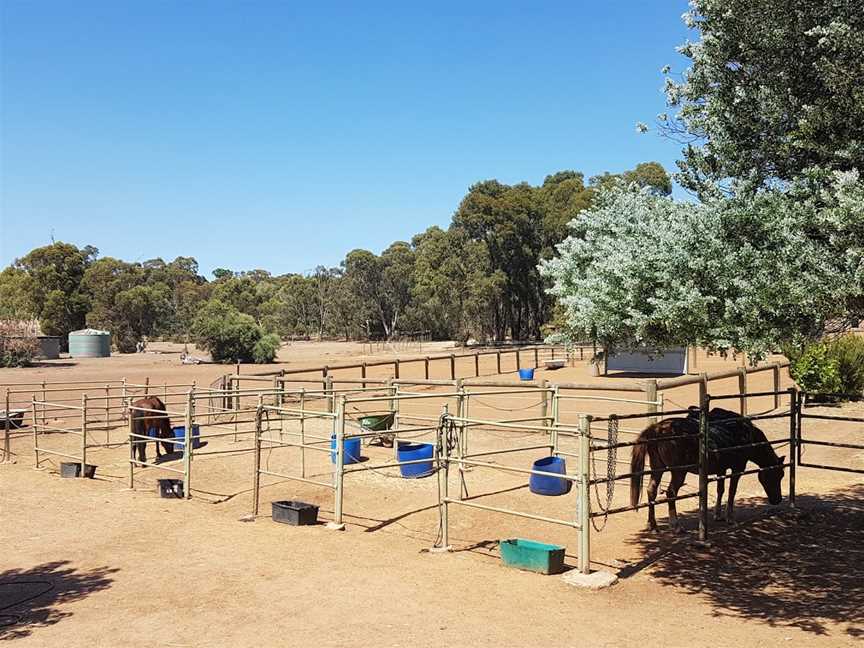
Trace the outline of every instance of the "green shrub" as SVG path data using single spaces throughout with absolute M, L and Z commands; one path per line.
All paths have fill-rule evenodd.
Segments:
M 790 373 L 800 388 L 808 392 L 856 395 L 864 394 L 864 338 L 850 334 L 828 341 L 811 344 L 799 353 L 786 353 L 790 358 Z
M 849 334 L 832 341 L 829 345 L 831 355 L 837 359 L 841 394 L 860 395 L 864 392 L 864 337 Z
M 836 393 L 841 391 L 840 373 L 838 360 L 830 351 L 829 344 L 822 342 L 810 344 L 790 365 L 790 373 L 800 389 L 808 392 L 821 393 Z
M 273 362 L 279 349 L 281 342 L 280 338 L 275 334 L 270 333 L 265 335 L 258 340 L 255 345 L 253 351 L 253 359 L 256 364 L 264 364 Z
M 261 329 L 251 316 L 241 313 L 234 307 L 217 300 L 211 300 L 205 305 L 194 319 L 192 325 L 192 333 L 197 345 L 209 351 L 213 360 L 216 362 L 253 361 L 256 346 L 263 334 Z

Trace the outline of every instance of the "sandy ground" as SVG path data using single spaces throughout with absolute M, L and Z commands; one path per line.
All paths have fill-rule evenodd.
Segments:
M 282 646 L 851 645 L 864 638 L 864 483 L 860 476 L 800 467 L 797 474 L 798 507 L 769 507 L 755 477 L 743 478 L 738 499 L 737 523 L 713 525 L 710 547 L 695 547 L 692 499 L 680 504 L 689 531 L 684 537 L 644 532 L 645 511 L 610 516 L 600 532 L 592 532 L 592 567 L 618 573 L 619 584 L 600 592 L 577 591 L 558 576 L 538 575 L 502 567 L 496 540 L 518 536 L 562 544 L 567 547 L 567 565 L 576 565 L 577 533 L 564 528 L 462 507 L 451 507 L 450 539 L 455 551 L 444 556 L 427 552 L 438 536 L 437 479 L 402 480 L 392 471 L 367 468 L 386 461 L 393 451 L 365 445 L 358 472 L 346 476 L 345 531 L 320 526 L 297 528 L 273 523 L 268 517 L 271 500 L 300 499 L 321 505 L 320 519 L 332 518 L 332 493 L 326 487 L 268 478 L 262 491 L 260 516 L 252 522 L 240 521 L 250 513 L 252 460 L 249 448 L 248 423 L 234 436 L 209 437 L 193 460 L 193 500 L 161 500 L 155 492 L 155 480 L 169 475 L 155 467 L 136 472 L 135 490 L 128 490 L 124 449 L 92 451 L 90 460 L 98 465 L 96 480 L 60 479 L 53 459 L 33 470 L 32 440 L 27 435 L 15 436 L 16 463 L 0 466 L 0 608 L 34 596 L 0 614 L 19 615 L 22 622 L 0 627 L 0 639 L 14 639 L 23 646 Z M 0 384 L 62 380 L 115 380 L 208 384 L 227 369 L 216 365 L 180 366 L 178 352 L 56 362 L 25 370 L 0 370 Z M 573 516 L 575 496 L 546 498 L 530 494 L 521 475 L 477 468 L 463 474 L 471 501 L 566 518 Z M 297 343 L 282 350 L 283 368 L 345 363 L 370 351 L 358 345 Z M 495 419 L 540 415 L 536 394 L 472 396 L 471 417 Z M 471 451 L 513 448 L 545 442 L 535 433 L 478 427 L 470 433 Z M 804 438 L 860 443 L 864 424 L 808 419 L 804 423 Z M 807 446 L 805 461 L 864 469 L 864 454 L 859 450 Z M 607 401 L 568 401 L 560 414 L 565 423 L 581 413 L 642 412 L 642 406 Z M 265 465 L 274 472 L 297 472 L 300 456 L 295 448 L 264 452 Z M 404 403 L 399 415 L 436 416 L 446 398 Z M 307 477 L 329 480 L 328 454 L 306 452 Z M 591 380 L 586 364 L 537 375 L 557 381 Z M 680 388 L 663 394 L 667 410 L 695 403 L 695 388 Z M 526 469 L 544 450 L 499 455 L 491 460 Z M 761 425 L 772 439 L 788 436 L 788 419 L 766 420 Z M 74 436 L 54 433 L 43 442 L 57 449 L 74 450 Z M 864 415 L 864 407 L 810 408 L 807 412 Z M 298 432 L 297 421 L 274 421 L 271 434 Z M 306 434 L 328 438 L 326 421 L 307 422 Z M 701 371 L 731 366 L 731 361 L 700 357 Z M 770 389 L 770 374 L 756 374 L 750 389 Z M 769 411 L 772 399 L 752 398 L 749 411 Z M 735 379 L 712 384 L 712 393 L 733 393 Z M 447 353 L 449 349 L 402 349 L 403 356 Z M 613 507 L 626 503 L 626 484 L 619 483 L 612 498 Z M 607 470 L 605 451 L 595 455 L 597 474 Z M 494 373 L 494 357 L 483 359 L 481 374 Z M 229 420 L 201 432 L 233 431 Z M 433 363 L 433 374 L 445 378 L 447 362 Z M 622 449 L 616 471 L 624 474 L 629 457 Z M 595 510 L 607 497 L 605 489 L 592 494 Z M 451 493 L 460 490 L 459 472 L 451 476 Z M 473 370 L 473 360 L 460 361 L 460 374 Z M 573 449 L 574 439 L 562 438 L 562 449 Z M 696 477 L 690 477 L 683 491 L 693 492 Z M 19 616 L 0 616 L 0 624 L 19 620 Z M 403 365 L 403 376 L 423 371 Z

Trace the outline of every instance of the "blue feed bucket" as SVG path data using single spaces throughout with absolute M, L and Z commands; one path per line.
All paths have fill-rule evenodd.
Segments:
M 529 481 L 529 487 L 531 492 L 541 495 L 554 496 L 561 495 L 569 492 L 571 488 L 572 482 L 568 480 L 549 476 L 541 475 L 531 474 Z M 566 463 L 564 459 L 559 457 L 551 456 L 535 461 L 533 464 L 532 470 L 562 474 L 566 474 Z
M 183 452 L 184 448 L 185 429 L 185 425 L 172 427 L 174 437 L 173 442 L 175 445 L 174 451 Z M 200 447 L 200 430 L 198 424 L 193 424 L 192 429 L 192 446 L 194 450 Z
M 529 368 L 525 369 L 518 369 L 519 376 L 521 381 L 532 381 L 534 378 L 534 374 L 535 368 Z
M 353 464 L 359 462 L 361 458 L 361 438 L 350 438 L 348 439 L 343 439 L 343 465 Z M 331 462 L 335 464 L 337 460 L 336 445 L 336 440 L 335 435 L 331 435 L 331 440 L 330 444 L 331 450 Z
M 418 478 L 430 475 L 434 472 L 432 459 L 434 455 L 434 445 L 426 443 L 417 443 L 399 442 L 397 446 L 397 460 L 400 462 L 430 459 L 428 462 L 414 463 L 405 465 L 400 465 L 400 471 L 403 478 Z

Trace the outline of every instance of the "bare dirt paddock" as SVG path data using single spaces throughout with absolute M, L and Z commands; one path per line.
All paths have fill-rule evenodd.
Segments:
M 710 546 L 694 546 L 695 500 L 680 502 L 688 535 L 645 532 L 645 510 L 609 516 L 601 533 L 592 531 L 592 567 L 618 573 L 619 583 L 598 593 L 575 589 L 557 576 L 543 576 L 502 567 L 495 543 L 502 538 L 525 537 L 567 546 L 567 565 L 574 566 L 578 546 L 576 530 L 469 508 L 450 509 L 450 554 L 428 553 L 439 535 L 436 477 L 404 481 L 392 470 L 365 470 L 393 456 L 389 449 L 363 446 L 364 461 L 345 480 L 345 531 L 280 525 L 269 520 L 269 501 L 295 498 L 320 504 L 324 521 L 333 518 L 333 492 L 326 487 L 269 478 L 261 489 L 262 514 L 250 523 L 252 452 L 194 457 L 192 500 L 162 500 L 155 492 L 155 479 L 170 476 L 157 467 L 135 471 L 135 490 L 127 490 L 128 448 L 95 449 L 88 460 L 98 465 L 96 480 L 60 479 L 54 459 L 35 471 L 31 439 L 24 433 L 13 438 L 14 464 L 0 465 L 0 639 L 33 646 L 381 646 L 854 645 L 864 638 L 864 483 L 858 475 L 800 467 L 797 472 L 797 508 L 769 506 L 754 475 L 741 479 L 737 523 L 712 525 Z M 119 379 L 208 384 L 229 369 L 214 365 L 180 366 L 176 348 L 171 353 L 124 356 L 88 361 L 60 361 L 32 369 L 0 371 L 0 383 Z M 528 492 L 525 475 L 475 468 L 463 474 L 469 500 L 486 493 L 483 503 L 558 517 L 572 516 L 573 497 L 543 498 Z M 492 395 L 475 397 L 470 416 L 489 421 L 537 414 L 536 395 Z M 362 346 L 297 344 L 282 351 L 283 367 L 318 366 L 360 357 Z M 537 433 L 480 426 L 470 432 L 473 452 L 537 444 Z M 807 419 L 806 437 L 860 445 L 863 424 Z M 810 445 L 805 451 L 805 462 L 864 468 L 861 450 Z M 642 411 L 638 405 L 593 400 L 569 402 L 561 417 L 571 422 L 578 412 L 601 415 Z M 587 364 L 537 374 L 553 382 L 590 381 L 609 387 L 617 378 L 590 378 Z M 276 472 L 298 466 L 296 448 L 264 451 L 262 461 Z M 696 403 L 696 386 L 686 386 L 663 393 L 666 411 Z M 500 465 L 525 468 L 549 451 L 537 450 L 495 456 Z M 331 458 L 324 452 L 307 456 L 307 476 L 328 481 Z M 237 441 L 229 435 L 208 441 L 206 451 L 252 448 L 243 427 Z M 402 415 L 437 416 L 442 402 L 432 399 L 404 407 Z M 774 419 L 761 425 L 771 439 L 786 439 L 788 419 Z M 735 378 L 711 384 L 711 394 L 736 392 Z M 701 357 L 702 371 L 731 367 L 731 361 Z M 841 408 L 808 408 L 808 412 L 864 413 L 860 404 Z M 627 504 L 626 483 L 617 482 L 612 507 Z M 754 374 L 751 391 L 772 388 L 767 374 Z M 74 441 L 56 433 L 49 441 L 57 448 L 74 448 Z M 753 398 L 750 412 L 771 410 L 770 399 Z M 592 507 L 606 506 L 606 488 L 591 493 Z M 617 473 L 626 474 L 629 455 L 620 453 Z M 405 353 L 434 354 L 440 349 L 425 346 Z M 458 472 L 451 473 L 451 492 L 461 488 Z M 596 472 L 606 472 L 605 453 L 599 454 Z M 432 377 L 449 378 L 442 362 Z M 621 397 L 615 391 L 596 391 L 593 396 Z M 693 492 L 696 476 L 690 476 L 684 491 Z

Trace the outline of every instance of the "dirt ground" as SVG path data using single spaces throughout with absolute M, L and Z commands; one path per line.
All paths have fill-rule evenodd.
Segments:
M 755 476 L 741 479 L 737 522 L 712 524 L 710 546 L 694 546 L 695 500 L 679 503 L 688 533 L 645 532 L 645 510 L 599 518 L 591 537 L 593 568 L 616 572 L 620 581 L 599 593 L 575 589 L 560 579 L 503 567 L 495 542 L 518 536 L 565 545 L 569 567 L 576 565 L 577 533 L 570 529 L 458 506 L 450 510 L 450 554 L 428 553 L 439 534 L 436 477 L 406 481 L 391 470 L 373 469 L 393 455 L 388 449 L 364 445 L 362 460 L 346 478 L 345 531 L 274 524 L 269 517 L 272 500 L 300 499 L 321 505 L 319 519 L 332 519 L 334 498 L 328 488 L 274 478 L 264 481 L 260 515 L 250 523 L 252 461 L 247 426 L 238 425 L 239 436 L 210 437 L 194 456 L 191 501 L 159 499 L 154 481 L 168 475 L 157 467 L 136 471 L 135 490 L 128 490 L 124 448 L 94 450 L 90 458 L 98 466 L 96 480 L 60 479 L 54 458 L 35 471 L 29 434 L 14 437 L 15 463 L 0 466 L 0 636 L 27 646 L 517 646 L 576 646 L 852 645 L 864 638 L 864 480 L 853 474 L 802 467 L 797 470 L 797 506 L 769 506 Z M 127 379 L 132 382 L 209 384 L 227 369 L 217 365 L 181 366 L 178 346 L 152 346 L 166 353 L 55 361 L 27 370 L 0 370 L 0 387 L 21 382 Z M 463 474 L 468 500 L 560 518 L 573 518 L 575 496 L 544 498 L 529 493 L 524 475 L 476 468 Z M 393 350 L 334 343 L 296 343 L 282 350 L 278 369 L 393 357 Z M 540 416 L 536 393 L 490 394 L 471 396 L 470 416 L 486 420 Z M 470 432 L 471 452 L 543 444 L 538 433 L 482 426 Z M 804 438 L 861 444 L 864 424 L 805 419 Z M 579 413 L 644 412 L 642 404 L 576 399 L 562 406 L 561 421 L 573 423 Z M 861 450 L 806 446 L 804 462 L 864 469 Z M 552 381 L 595 381 L 600 388 L 622 378 L 591 378 L 585 362 L 537 375 Z M 438 414 L 446 396 L 399 405 L 404 425 Z M 297 471 L 297 449 L 265 451 L 263 461 L 272 472 Z M 499 465 L 526 468 L 547 451 L 537 449 L 492 457 Z M 329 454 L 306 452 L 307 477 L 329 481 Z M 696 403 L 695 386 L 663 393 L 666 411 Z M 788 437 L 788 418 L 759 423 L 772 440 Z M 808 413 L 864 415 L 862 405 L 807 408 Z M 402 358 L 450 352 L 442 344 L 399 350 Z M 732 366 L 734 361 L 701 356 L 699 370 L 712 371 Z M 52 447 L 75 450 L 72 435 L 52 434 L 44 441 Z M 306 434 L 329 437 L 327 421 L 306 422 Z M 734 393 L 738 384 L 732 379 L 711 384 L 711 394 Z M 750 413 L 772 410 L 772 399 L 761 397 L 748 402 Z M 752 376 L 750 390 L 770 389 L 770 372 Z M 612 495 L 612 507 L 626 504 L 627 485 L 621 481 Z M 606 488 L 591 493 L 594 511 L 607 504 Z M 629 457 L 622 449 L 615 464 L 618 474 L 626 473 Z M 608 455 L 595 452 L 595 471 L 605 474 Z M 446 377 L 448 362 L 433 362 L 432 377 Z M 403 366 L 403 377 L 420 374 L 423 363 Z M 484 358 L 480 373 L 494 373 L 494 356 Z M 281 421 L 282 433 L 297 432 L 297 421 Z M 459 471 L 452 471 L 451 494 L 461 488 Z M 640 398 L 612 391 L 597 391 L 595 396 Z M 472 358 L 458 365 L 462 376 L 473 370 Z M 575 439 L 562 437 L 561 450 L 574 450 Z M 368 371 L 371 378 L 390 374 L 387 367 Z M 379 406 L 357 403 L 353 415 Z M 230 431 L 233 424 L 225 420 L 212 430 Z M 696 489 L 692 475 L 683 491 Z M 605 422 L 593 434 L 606 435 Z M 444 393 L 426 387 L 417 393 Z M 180 464 L 169 456 L 164 466 Z

